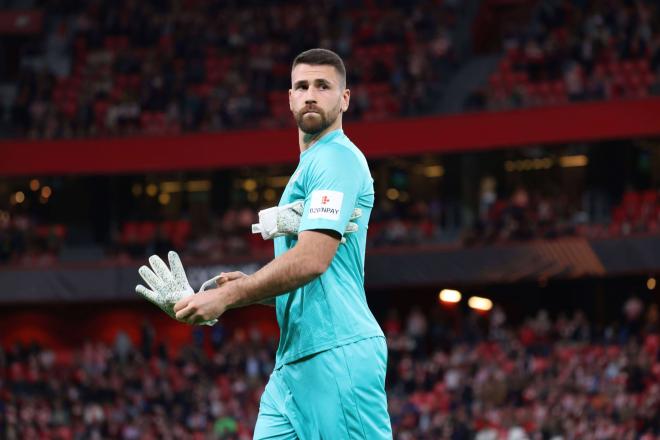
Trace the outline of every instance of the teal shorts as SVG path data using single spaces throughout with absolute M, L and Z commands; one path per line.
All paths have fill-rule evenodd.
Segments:
M 254 439 L 270 439 L 331 440 L 356 439 L 372 440 L 392 439 L 391 423 L 387 409 L 387 398 L 385 392 L 385 381 L 387 361 L 387 347 L 384 337 L 374 337 L 324 351 L 283 366 L 273 372 L 261 398 L 259 413 L 255 428 Z

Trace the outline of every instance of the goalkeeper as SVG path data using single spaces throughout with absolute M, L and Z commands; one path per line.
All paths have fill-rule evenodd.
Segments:
M 297 236 L 286 235 L 274 238 L 275 259 L 249 277 L 237 272 L 223 275 L 217 288 L 187 296 L 176 303 L 173 310 L 178 320 L 192 324 L 209 323 L 230 309 L 271 300 L 275 303 L 280 337 L 275 367 L 262 396 L 254 439 L 392 439 L 385 389 L 387 350 L 383 333 L 368 307 L 364 290 L 364 266 L 367 226 L 374 199 L 373 181 L 365 157 L 342 131 L 342 114 L 348 109 L 350 96 L 343 62 L 335 53 L 324 49 L 313 49 L 299 54 L 293 62 L 289 104 L 299 128 L 300 161 L 281 198 L 280 207 L 304 199 Z M 361 209 L 361 216 L 354 220 L 358 227 L 357 231 L 343 237 L 355 208 Z

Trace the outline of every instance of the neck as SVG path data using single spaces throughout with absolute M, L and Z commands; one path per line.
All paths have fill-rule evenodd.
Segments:
M 299 145 L 301 153 L 307 150 L 321 138 L 326 134 L 332 131 L 342 128 L 341 119 L 339 116 L 336 121 L 324 130 L 321 132 L 314 134 L 308 134 L 304 132 L 299 128 L 298 130 L 299 134 Z

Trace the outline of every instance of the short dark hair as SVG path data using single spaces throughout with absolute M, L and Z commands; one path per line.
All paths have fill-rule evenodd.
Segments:
M 298 64 L 319 65 L 330 65 L 334 67 L 339 74 L 341 86 L 346 87 L 346 70 L 341 57 L 331 50 L 320 48 L 314 48 L 300 53 L 294 60 L 292 66 L 292 71 Z

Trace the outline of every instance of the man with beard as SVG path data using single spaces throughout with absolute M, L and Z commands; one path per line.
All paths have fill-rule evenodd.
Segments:
M 274 299 L 281 334 L 274 370 L 262 396 L 254 435 L 254 439 L 392 439 L 385 389 L 387 350 L 383 333 L 368 307 L 364 290 L 364 266 L 367 226 L 374 199 L 373 181 L 365 157 L 342 131 L 342 114 L 348 109 L 350 97 L 343 61 L 336 53 L 323 49 L 311 49 L 297 56 L 292 65 L 292 87 L 289 91 L 289 103 L 299 129 L 300 162 L 283 193 L 279 207 L 303 198 L 304 207 L 297 236 L 275 237 L 275 259 L 253 275 L 247 276 L 239 272 L 222 274 L 218 288 L 187 297 L 175 304 L 176 319 L 193 324 L 217 318 L 229 309 Z M 358 224 L 358 232 L 345 236 L 345 243 L 339 244 L 355 207 L 363 214 L 353 221 Z

